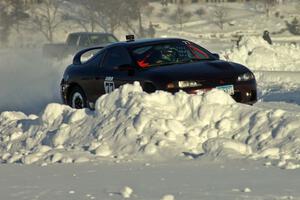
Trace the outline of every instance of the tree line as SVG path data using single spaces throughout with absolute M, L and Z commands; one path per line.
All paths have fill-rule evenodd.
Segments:
M 145 17 L 151 17 L 154 7 L 149 4 L 150 0 L 0 0 L 0 45 L 5 46 L 8 42 L 12 32 L 21 35 L 25 32 L 28 33 L 39 33 L 43 35 L 46 40 L 51 43 L 55 41 L 55 35 L 61 30 L 68 32 L 72 31 L 67 24 L 77 25 L 82 31 L 93 32 L 97 31 L 113 33 L 118 30 L 122 30 L 140 37 L 146 36 L 147 27 L 143 27 L 143 22 Z M 163 19 L 167 18 L 169 22 L 178 24 L 181 30 L 183 29 L 183 24 L 189 21 L 192 16 L 205 17 L 208 12 L 204 3 L 202 7 L 198 8 L 195 12 L 185 9 L 186 1 L 178 1 L 175 9 L 172 13 L 168 7 L 169 3 L 166 4 L 166 0 L 157 0 L 162 6 L 160 10 L 157 14 L 157 17 Z M 258 12 L 265 12 L 267 17 L 270 13 L 279 2 L 283 2 L 285 0 L 253 0 L 245 2 L 245 5 Z M 210 21 L 223 30 L 226 23 L 228 23 L 228 16 L 229 12 L 223 4 L 216 4 L 215 8 L 210 15 Z
M 36 32 L 40 32 L 48 42 L 53 42 L 56 34 L 59 29 L 66 29 L 65 25 L 67 21 L 78 26 L 83 30 L 91 32 L 98 31 L 114 33 L 118 28 L 132 33 L 140 37 L 144 36 L 143 18 L 142 13 L 144 9 L 148 6 L 148 0 L 64 0 L 36 0 L 32 1 L 20 0 L 1 0 L 0 5 L 0 42 L 5 46 L 8 42 L 11 32 L 14 31 L 18 34 L 22 34 L 23 31 Z

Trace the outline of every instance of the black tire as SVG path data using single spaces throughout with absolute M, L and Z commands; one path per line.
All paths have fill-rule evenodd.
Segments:
M 73 108 L 78 109 L 80 109 L 88 107 L 87 100 L 86 96 L 81 88 L 77 86 L 76 86 L 71 89 L 71 90 L 68 97 L 68 105 Z
M 144 91 L 148 93 L 154 93 L 156 90 L 155 86 L 153 84 L 149 83 L 145 83 L 144 87 Z

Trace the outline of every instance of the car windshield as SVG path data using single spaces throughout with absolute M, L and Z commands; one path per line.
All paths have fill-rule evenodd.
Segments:
M 216 59 L 210 52 L 203 48 L 191 42 L 187 41 L 182 41 L 180 42 L 176 42 L 160 44 L 150 45 L 145 46 L 136 48 L 132 50 L 133 59 L 135 60 L 139 67 L 144 68 L 148 68 L 148 67 L 168 65 L 175 64 L 180 64 L 190 62 L 195 62 L 203 60 L 207 60 Z
M 83 37 L 82 36 L 80 45 L 85 46 L 98 45 L 111 43 L 118 42 L 117 39 L 110 35 L 94 34 L 89 34 L 91 35 L 86 35 L 86 37 Z

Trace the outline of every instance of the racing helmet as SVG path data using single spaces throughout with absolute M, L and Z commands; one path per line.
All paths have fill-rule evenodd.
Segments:
M 161 56 L 163 60 L 171 61 L 175 61 L 177 59 L 178 55 L 177 51 L 178 52 L 175 48 L 167 47 L 169 48 L 165 48 L 161 50 Z

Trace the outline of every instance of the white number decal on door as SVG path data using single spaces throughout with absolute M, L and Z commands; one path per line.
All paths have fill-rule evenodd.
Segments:
M 105 77 L 104 85 L 105 91 L 105 93 L 109 93 L 113 91 L 115 89 L 115 85 L 113 79 L 113 77 Z

